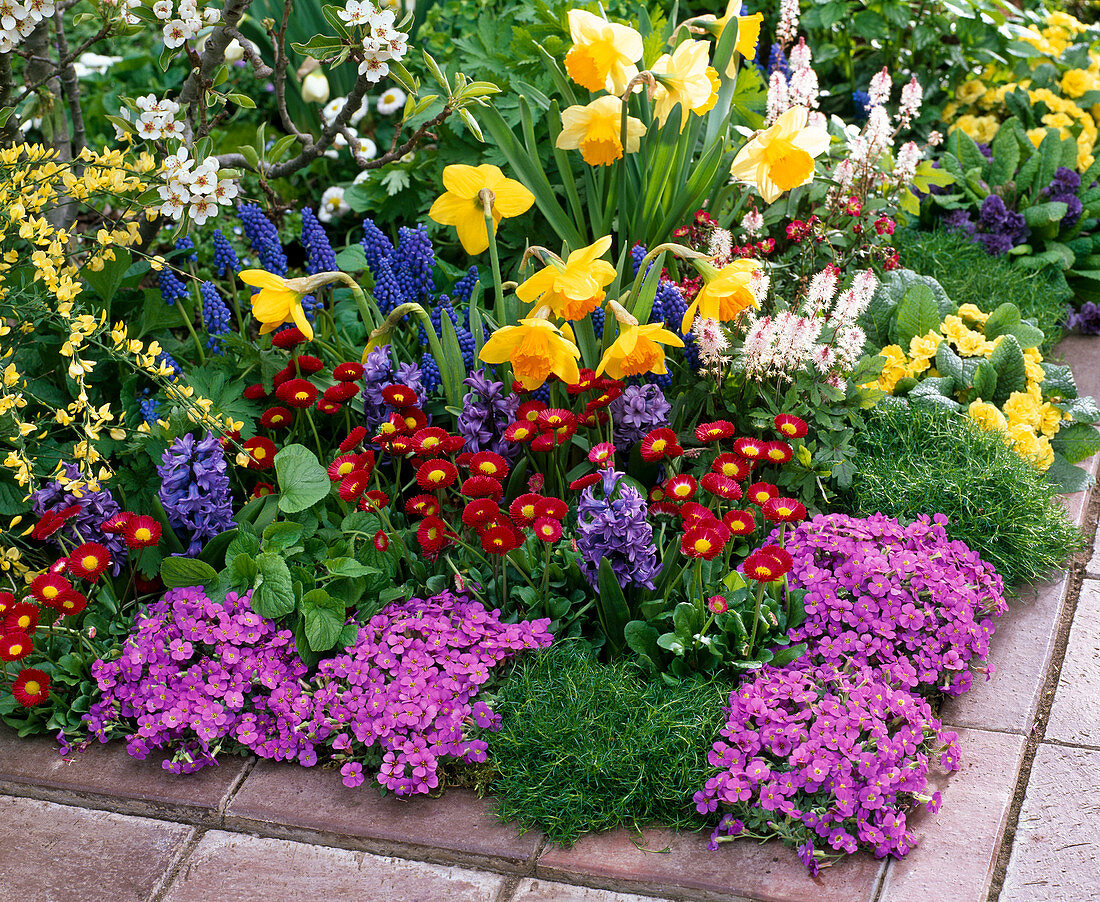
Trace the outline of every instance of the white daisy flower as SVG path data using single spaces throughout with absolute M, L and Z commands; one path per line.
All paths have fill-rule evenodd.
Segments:
M 403 108 L 406 102 L 407 97 L 404 91 L 397 87 L 391 87 L 380 96 L 377 102 L 377 108 L 379 113 L 383 115 L 390 115 L 397 112 Z

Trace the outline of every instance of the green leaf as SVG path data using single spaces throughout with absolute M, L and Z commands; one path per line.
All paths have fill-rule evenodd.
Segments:
M 1095 426 L 1082 423 L 1076 423 L 1061 427 L 1050 443 L 1055 451 L 1063 455 L 1069 463 L 1075 464 L 1087 459 L 1100 450 L 1100 433 Z
M 939 310 L 932 291 L 928 286 L 920 283 L 914 283 L 909 286 L 898 308 L 897 318 L 898 342 L 903 350 L 907 350 L 913 337 L 922 336 L 937 328 L 940 323 Z
M 238 591 L 246 591 L 254 586 L 256 579 L 259 574 L 259 567 L 254 557 L 247 554 L 242 553 L 236 555 L 229 564 L 226 571 L 229 577 L 231 585 Z
M 263 532 L 263 547 L 265 552 L 280 552 L 298 543 L 302 535 L 302 527 L 299 523 L 287 521 L 281 521 L 270 524 Z
M 263 552 L 256 557 L 260 582 L 252 597 L 252 609 L 263 617 L 274 618 L 291 613 L 295 607 L 295 599 L 290 572 L 282 556 L 274 552 Z
M 936 368 L 942 376 L 952 377 L 956 386 L 965 387 L 967 383 L 964 372 L 962 360 L 954 351 L 946 341 L 941 341 L 938 347 L 935 358 Z
M 238 93 L 228 93 L 226 96 L 227 101 L 231 102 L 242 108 L 251 109 L 256 109 L 256 102 L 246 94 Z
M 329 493 L 331 484 L 326 471 L 311 451 L 300 444 L 291 444 L 279 451 L 275 457 L 275 467 L 280 487 L 279 509 L 287 513 L 296 513 L 306 509 L 324 499 Z
M 346 619 L 346 610 L 343 602 L 332 597 L 324 589 L 313 589 L 303 595 L 300 604 L 300 610 L 304 620 L 306 638 L 312 650 L 318 652 L 326 651 L 334 646 L 344 628 Z
M 673 623 L 677 637 L 683 642 L 687 643 L 692 641 L 701 627 L 699 612 L 695 605 L 689 602 L 680 602 L 673 611 Z
M 112 301 L 133 261 L 129 251 L 120 248 L 115 250 L 115 259 L 104 263 L 103 269 L 96 272 L 85 266 L 81 272 L 81 276 L 105 304 L 108 311 Z
M 371 575 L 381 572 L 379 568 L 365 565 L 350 557 L 336 557 L 323 562 L 325 567 L 330 575 L 340 577 L 358 577 Z
M 1005 333 L 1015 337 L 1023 350 L 1040 347 L 1045 339 L 1045 335 L 1043 331 L 1037 327 L 1025 322 L 1022 322 L 1009 329 L 1005 329 Z
M 1069 400 L 1075 399 L 1078 394 L 1075 381 L 1070 366 L 1055 364 L 1045 362 L 1041 364 L 1044 373 L 1044 379 L 1040 385 L 1044 399 L 1058 397 Z
M 990 313 L 984 327 L 984 333 L 987 340 L 992 341 L 1000 335 L 1008 333 L 1011 328 L 1021 323 L 1021 314 L 1016 305 L 1010 302 L 1002 303 L 1002 304 Z
M 996 392 L 998 378 L 996 368 L 987 360 L 983 360 L 979 364 L 974 373 L 971 385 L 971 400 L 978 398 L 991 402 Z
M 162 580 L 167 588 L 176 588 L 198 586 L 208 587 L 217 584 L 219 577 L 218 572 L 211 566 L 205 562 L 190 558 L 173 556 L 166 558 L 162 561 L 160 571 Z
M 597 609 L 602 628 L 609 643 L 616 652 L 621 652 L 625 644 L 625 626 L 631 620 L 630 611 L 623 592 L 607 558 L 601 558 L 597 582 L 598 586 Z
M 1062 493 L 1071 494 L 1084 491 L 1091 487 L 1095 481 L 1092 476 L 1080 468 L 1073 465 L 1060 454 L 1055 452 L 1054 461 L 1044 474 L 1045 478 L 1056 485 Z
M 643 667 L 651 673 L 655 673 L 659 668 L 662 657 L 658 643 L 658 632 L 656 628 L 642 620 L 631 620 L 624 629 L 624 637 L 627 644 L 639 657 Z
M 992 354 L 989 361 L 997 372 L 997 388 L 992 401 L 1000 407 L 1014 391 L 1023 391 L 1026 387 L 1026 371 L 1024 355 L 1016 338 L 1010 335 L 1005 335 Z
M 797 645 L 790 646 L 775 653 L 771 663 L 775 667 L 781 667 L 794 661 L 801 657 L 807 651 L 807 646 L 804 642 Z
M 341 250 L 336 256 L 336 265 L 339 270 L 350 273 L 364 271 L 368 265 L 363 247 L 359 244 L 353 244 Z
M 225 560 L 230 561 L 234 559 L 238 554 L 247 554 L 254 557 L 259 553 L 260 547 L 259 539 L 253 534 L 242 529 L 238 529 L 236 534 L 226 549 Z
M 1004 185 L 1014 176 L 1020 160 L 1020 146 L 1016 136 L 1015 129 L 1010 124 L 1015 120 L 1008 120 L 1001 126 L 993 140 L 991 146 L 993 157 L 990 169 L 989 182 L 993 185 Z
M 1025 222 L 1030 229 L 1039 229 L 1045 226 L 1057 223 L 1066 215 L 1068 205 L 1064 202 L 1049 202 L 1027 207 L 1024 211 Z

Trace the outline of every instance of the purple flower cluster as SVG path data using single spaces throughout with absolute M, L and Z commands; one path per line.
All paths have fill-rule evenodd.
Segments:
M 157 471 L 162 481 L 158 494 L 173 529 L 186 529 L 189 534 L 188 556 L 198 554 L 203 547 L 203 540 L 217 535 L 234 525 L 230 483 L 223 451 L 219 441 L 208 431 L 201 441 L 189 434 L 178 437 L 164 453 Z
M 390 349 L 387 345 L 378 347 L 369 352 L 364 362 L 364 387 L 362 395 L 367 428 L 374 429 L 392 413 L 393 409 L 385 403 L 382 393 L 385 388 L 394 384 L 404 385 L 414 390 L 423 400 L 427 389 L 422 369 L 415 363 L 403 363 L 394 368 L 390 354 Z
M 793 642 L 807 642 L 807 657 L 823 664 L 878 668 L 894 687 L 918 690 L 932 687 L 949 696 L 958 696 L 972 687 L 971 662 L 985 659 L 994 629 L 993 618 L 1007 611 L 1001 576 L 962 542 L 949 540 L 943 527 L 947 520 L 941 513 L 930 519 L 925 515 L 906 527 L 881 513 L 861 519 L 839 514 L 819 515 L 788 533 L 785 546 L 794 560 L 789 582 L 793 589 L 805 589 L 806 620 L 790 634 Z M 993 665 L 986 665 L 987 676 L 992 676 Z
M 1068 312 L 1066 323 L 1066 329 L 1076 329 L 1085 335 L 1100 335 L 1100 305 L 1086 300 L 1078 310 Z
M 513 393 L 505 393 L 503 382 L 493 381 L 486 376 L 484 369 L 479 369 L 462 381 L 472 390 L 464 395 L 461 413 L 457 416 L 456 431 L 466 439 L 465 450 L 472 452 L 493 451 L 507 458 L 516 456 L 518 445 L 503 440 L 504 429 L 514 420 L 520 397 Z
M 1073 170 L 1066 167 L 1058 167 L 1050 184 L 1041 193 L 1051 202 L 1063 202 L 1067 204 L 1067 211 L 1061 220 L 1061 227 L 1071 227 L 1076 223 L 1083 210 L 1083 204 L 1077 193 L 1081 186 L 1081 179 L 1079 174 Z
M 250 609 L 250 594 L 227 593 L 224 602 L 213 601 L 198 587 L 171 589 L 161 600 L 147 607 L 138 618 L 117 659 L 96 661 L 91 669 L 102 695 L 85 717 L 91 733 L 105 743 L 116 732 L 126 733 L 128 754 L 143 760 L 154 750 L 171 751 L 163 766 L 174 773 L 189 773 L 216 762 L 216 753 L 238 744 L 264 757 L 285 760 L 313 756 L 310 729 L 300 713 L 301 681 L 308 671 L 295 650 L 291 632 L 278 629 Z
M 999 195 L 990 194 L 982 202 L 977 222 L 973 221 L 966 210 L 954 210 L 943 218 L 944 228 L 949 231 L 962 231 L 975 243 L 981 244 L 990 256 L 1002 256 L 1014 247 L 1026 241 L 1030 234 L 1023 215 L 1008 209 Z
M 336 258 L 324 228 L 317 218 L 312 208 L 307 206 L 302 209 L 301 244 L 308 254 L 306 272 L 311 275 L 323 272 L 328 272 L 337 270 Z
M 935 810 L 940 804 L 939 794 L 925 795 L 930 758 L 934 749 L 944 745 L 940 764 L 949 771 L 958 767 L 957 737 L 933 717 L 927 702 L 893 686 L 871 667 L 845 670 L 833 664 L 806 666 L 797 662 L 784 668 L 766 667 L 730 695 L 726 723 L 708 758 L 718 771 L 693 798 L 699 813 L 708 814 L 723 805 L 732 809 L 713 832 L 710 846 L 752 831 L 746 824 L 777 832 L 798 845 L 799 856 L 814 875 L 829 855 L 855 852 L 860 843 L 870 846 L 878 857 L 905 854 L 916 842 L 906 820 L 906 809 L 916 800 Z
M 87 488 L 76 464 L 68 463 L 63 465 L 64 482 L 51 481 L 33 493 L 32 506 L 34 513 L 40 517 L 48 511 L 57 512 L 68 507 L 76 507 L 79 512 L 47 540 L 59 548 L 67 548 L 93 541 L 103 544 L 110 551 L 112 575 L 118 575 L 128 554 L 121 535 L 104 533 L 101 529 L 102 524 L 119 513 L 121 509 L 108 488 L 93 490 Z M 67 487 L 70 482 L 81 486 L 79 493 Z
M 288 273 L 288 263 L 279 238 L 277 229 L 257 204 L 240 203 L 237 207 L 237 214 L 244 232 L 249 241 L 253 251 L 259 259 L 262 267 L 270 272 L 283 276 Z
M 364 781 L 362 759 L 369 754 L 382 755 L 378 783 L 400 795 L 425 793 L 438 786 L 440 759 L 449 756 L 468 761 L 485 761 L 485 742 L 465 737 L 468 726 L 495 727 L 499 719 L 477 695 L 493 667 L 523 649 L 545 648 L 552 642 L 547 619 L 511 624 L 501 622 L 499 609 L 489 612 L 478 602 L 445 591 L 438 596 L 390 605 L 360 629 L 356 642 L 345 653 L 320 664 L 313 699 L 316 720 L 323 720 L 333 735 L 328 740 L 347 786 L 356 787 Z
M 653 384 L 626 385 L 622 394 L 611 403 L 609 410 L 612 417 L 615 444 L 620 448 L 628 448 L 655 428 L 668 425 L 668 415 L 671 410 L 671 405 L 666 399 L 660 387 Z
M 622 481 L 624 473 L 613 470 L 604 470 L 599 488 L 601 497 L 596 496 L 597 486 L 590 486 L 582 491 L 577 513 L 577 545 L 581 554 L 580 569 L 590 584 L 595 588 L 601 559 L 606 557 L 621 586 L 637 585 L 651 590 L 655 588 L 653 581 L 662 569 L 654 546 L 652 526 L 647 518 L 648 505 L 645 498 L 636 488 Z

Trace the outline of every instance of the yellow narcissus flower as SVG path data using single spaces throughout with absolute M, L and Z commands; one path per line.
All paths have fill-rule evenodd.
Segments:
M 561 149 L 580 149 L 584 161 L 592 166 L 607 165 L 622 157 L 624 149 L 621 139 L 622 100 L 617 96 L 608 94 L 600 97 L 586 105 L 573 105 L 562 111 L 562 130 L 555 145 Z M 633 153 L 638 150 L 641 138 L 646 132 L 646 126 L 637 118 L 628 116 L 626 152 Z
M 709 65 L 709 45 L 702 41 L 685 41 L 676 47 L 672 54 L 665 54 L 656 61 L 651 70 L 657 83 L 654 93 L 654 115 L 662 127 L 676 105 L 680 105 L 681 122 L 680 127 L 681 132 L 687 123 L 689 112 L 702 116 L 716 104 L 719 82 L 716 70 Z
M 683 341 L 660 323 L 643 325 L 620 323 L 620 335 L 604 354 L 596 371 L 597 377 L 605 372 L 614 379 L 624 379 L 629 376 L 641 375 L 651 372 L 660 375 L 668 373 L 662 344 L 683 347 Z
M 825 128 L 807 127 L 808 111 L 805 107 L 793 107 L 781 115 L 774 125 L 765 131 L 759 132 L 742 147 L 735 158 L 731 168 L 732 178 L 752 184 L 767 203 L 772 203 L 783 193 L 813 180 L 815 158 L 827 150 L 831 138 Z
M 687 335 L 696 316 L 728 322 L 734 321 L 745 309 L 758 305 L 752 286 L 754 275 L 761 267 L 759 262 L 754 260 L 738 259 L 719 270 L 697 262 L 696 266 L 707 278 L 683 316 L 680 332 Z
M 997 407 L 991 403 L 975 400 L 968 406 L 968 413 L 971 419 L 981 428 L 986 431 L 998 431 L 1007 430 L 1007 422 L 1005 417 Z
M 261 269 L 249 269 L 239 273 L 240 280 L 247 285 L 262 289 L 252 299 L 252 317 L 261 323 L 260 334 L 267 334 L 290 319 L 308 339 L 312 340 L 314 334 L 312 326 L 306 317 L 302 302 L 305 292 L 298 290 L 298 280 L 289 280 Z
M 567 14 L 573 46 L 565 57 L 565 69 L 575 82 L 593 92 L 604 90 L 619 95 L 623 94 L 629 81 L 639 73 L 635 63 L 643 57 L 643 40 L 639 32 L 630 27 L 610 22 L 587 11 L 574 9 Z
M 442 179 L 446 192 L 434 201 L 428 215 L 439 224 L 456 226 L 459 239 L 468 254 L 475 255 L 487 250 L 489 241 L 485 218 L 486 214 L 481 192 L 489 192 L 484 196 L 490 201 L 494 234 L 501 219 L 516 217 L 527 211 L 534 202 L 534 195 L 518 181 L 505 177 L 499 167 L 485 163 L 476 167 L 462 164 L 452 164 L 444 169 Z
M 495 331 L 483 347 L 479 356 L 482 361 L 492 364 L 510 362 L 515 376 L 527 391 L 538 389 L 552 372 L 567 384 L 576 384 L 580 378 L 577 361 L 581 355 L 577 346 L 563 335 L 556 326 L 542 318 L 520 319 L 518 325 L 503 327 Z
M 549 306 L 559 318 L 575 321 L 584 318 L 602 303 L 605 295 L 604 288 L 614 280 L 617 272 L 612 264 L 598 258 L 607 252 L 611 244 L 611 236 L 605 236 L 591 245 L 572 252 L 563 264 L 555 260 L 518 286 L 515 293 L 522 300 L 529 303 L 538 301 Z
M 706 23 L 719 42 L 726 27 L 731 21 L 736 21 L 737 31 L 734 51 L 749 60 L 755 58 L 763 17 L 762 12 L 746 16 L 741 14 L 742 0 L 729 0 L 724 17 L 717 18 L 711 14 L 698 17 L 699 23 Z M 732 78 L 736 73 L 736 57 L 732 55 L 725 74 Z

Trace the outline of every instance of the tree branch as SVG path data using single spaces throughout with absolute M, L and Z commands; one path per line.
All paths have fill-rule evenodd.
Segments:
M 80 88 L 73 61 L 68 61 L 61 69 L 61 84 L 68 103 L 72 124 L 72 154 L 75 159 L 79 159 L 80 154 L 86 147 L 86 133 L 80 100 Z M 63 16 L 58 15 L 54 17 L 56 38 L 59 60 L 65 61 L 68 56 L 68 46 L 64 31 Z
M 211 82 L 217 69 L 224 61 L 225 51 L 233 37 L 227 32 L 229 28 L 236 28 L 251 4 L 251 0 L 226 0 L 222 13 L 222 25 L 213 29 L 204 47 L 198 68 L 193 69 L 184 83 L 176 100 L 183 107 L 198 103 L 206 86 Z

